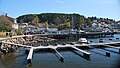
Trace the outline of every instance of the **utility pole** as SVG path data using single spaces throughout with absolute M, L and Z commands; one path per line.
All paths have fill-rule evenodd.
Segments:
M 74 19 L 72 14 L 72 20 L 71 25 L 72 23 L 72 29 L 74 29 L 75 25 L 74 27 L 74 22 L 73 18 Z

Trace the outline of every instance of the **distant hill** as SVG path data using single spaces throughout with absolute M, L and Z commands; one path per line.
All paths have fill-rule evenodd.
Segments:
M 0 32 L 2 32 L 11 31 L 12 27 L 12 23 L 14 22 L 14 19 L 10 17 L 6 16 L 0 16 Z
M 51 26 L 55 25 L 53 26 L 60 27 L 62 24 L 63 26 L 62 27 L 67 23 L 65 22 L 70 22 L 70 26 L 74 26 L 74 28 L 78 29 L 82 27 L 91 26 L 93 20 L 97 20 L 99 22 L 97 23 L 102 22 L 108 23 L 115 22 L 115 20 L 106 18 L 89 17 L 87 19 L 85 16 L 78 14 L 71 14 L 57 13 L 43 13 L 41 14 L 29 14 L 23 15 L 18 17 L 17 20 L 19 23 L 25 22 L 28 23 L 32 24 L 36 25 L 34 24 L 49 22 L 47 23 Z M 72 24 L 73 23 L 75 24 Z
M 0 22 L 2 22 L 13 23 L 14 21 L 15 20 L 11 17 L 5 16 L 0 16 Z

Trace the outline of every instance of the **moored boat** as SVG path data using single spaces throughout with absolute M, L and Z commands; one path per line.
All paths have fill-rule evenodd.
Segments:
M 85 38 L 79 38 L 78 43 L 83 44 L 83 43 L 87 44 L 88 42 L 89 41 Z

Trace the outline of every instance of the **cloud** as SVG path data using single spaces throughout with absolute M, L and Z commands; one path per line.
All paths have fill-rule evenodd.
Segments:
M 63 3 L 65 1 L 61 0 L 56 0 L 57 3 Z

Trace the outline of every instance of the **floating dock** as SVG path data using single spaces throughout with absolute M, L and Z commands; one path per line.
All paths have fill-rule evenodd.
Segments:
M 90 46 L 104 46 L 112 48 L 119 49 L 119 54 L 120 52 L 120 48 L 118 47 L 112 46 L 110 45 L 116 44 L 120 44 L 120 42 L 116 42 L 102 43 L 97 43 L 83 44 L 74 44 L 76 43 L 71 44 L 61 45 L 57 44 L 59 45 L 56 44 L 56 46 L 52 45 L 44 46 L 40 46 L 34 47 L 36 46 L 31 46 L 19 44 L 17 44 L 9 42 L 0 41 L 0 43 L 5 44 L 10 44 L 16 46 L 22 47 L 29 48 L 29 53 L 27 58 L 27 62 L 30 63 L 32 62 L 33 54 L 34 50 L 39 49 L 50 49 L 54 50 L 59 58 L 59 60 L 60 58 L 63 62 L 64 58 L 57 50 L 59 48 L 71 48 L 76 50 L 84 54 L 82 55 L 89 58 L 90 58 L 90 55 L 92 55 L 88 52 L 84 50 L 77 48 L 78 47 L 85 46 L 89 47 Z M 106 56 L 110 56 L 110 53 L 106 51 L 102 51 L 106 53 Z
M 27 59 L 28 64 L 32 62 L 33 52 L 34 50 L 31 46 Z

